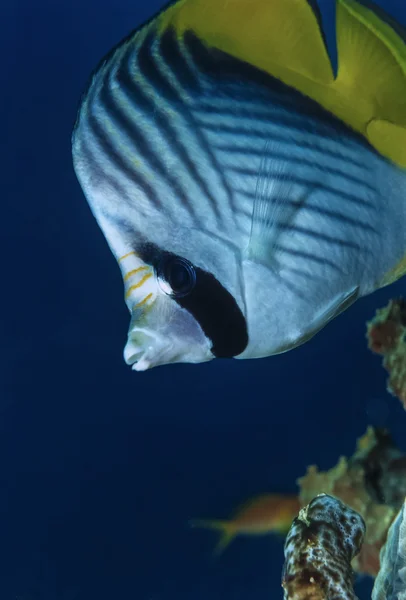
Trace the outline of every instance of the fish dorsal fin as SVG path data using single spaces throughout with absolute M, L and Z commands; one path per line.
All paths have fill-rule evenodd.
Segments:
M 397 26 L 368 0 L 336 0 L 336 30 L 338 71 L 335 77 L 325 42 L 320 18 L 314 0 L 229 0 L 222 2 L 215 0 L 180 0 L 158 16 L 157 25 L 160 31 L 172 26 L 180 37 L 187 31 L 191 31 L 203 42 L 250 64 L 281 80 L 314 100 L 364 136 L 380 153 L 401 166 L 406 167 L 406 45 L 401 26 Z
M 282 232 L 286 230 L 297 212 L 301 208 L 309 193 L 309 188 L 293 182 L 288 176 L 287 161 L 277 160 L 271 157 L 277 155 L 276 143 L 268 140 L 265 145 L 257 180 L 255 195 L 253 206 L 250 238 L 246 254 L 248 259 L 256 261 L 276 271 L 279 269 L 278 258 L 278 241 Z
M 293 74 L 299 74 L 305 78 L 325 84 L 333 81 L 334 75 L 326 47 L 315 2 L 306 0 L 228 0 L 224 3 L 217 0 L 180 0 L 161 15 L 159 21 L 162 29 L 172 25 L 180 36 L 189 30 L 196 34 L 205 43 L 283 79 L 289 71 Z
M 344 115 L 344 120 L 364 134 L 372 145 L 382 154 L 406 168 L 406 42 L 391 25 L 389 20 L 384 20 L 382 11 L 376 12 L 372 3 L 368 3 L 364 0 L 362 4 L 353 0 L 337 0 L 337 30 L 338 70 L 337 79 L 334 85 L 338 92 L 347 94 L 352 103 L 348 105 L 349 112 Z

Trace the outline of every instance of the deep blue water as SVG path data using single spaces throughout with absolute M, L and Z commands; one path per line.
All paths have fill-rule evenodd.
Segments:
M 153 14 L 164 2 L 73 0 L 66 2 L 18 0 L 1 6 L 2 28 L 2 142 L 0 146 L 2 189 L 2 322 L 0 424 L 0 600 L 256 600 L 281 598 L 280 575 L 283 559 L 283 543 L 271 537 L 237 540 L 218 562 L 211 559 L 214 537 L 209 533 L 187 529 L 187 518 L 194 516 L 226 516 L 241 500 L 264 491 L 295 492 L 295 480 L 311 462 L 327 470 L 341 454 L 352 454 L 355 442 L 370 422 L 389 425 L 397 442 L 405 450 L 406 416 L 397 401 L 385 392 L 385 372 L 366 348 L 365 321 L 392 296 L 406 293 L 405 281 L 358 302 L 306 345 L 290 353 L 270 359 L 243 362 L 221 361 L 195 366 L 169 366 L 136 375 L 121 360 L 128 323 L 119 270 L 76 182 L 71 163 L 70 135 L 80 95 L 95 64 L 125 34 Z M 406 25 L 406 12 L 400 0 L 383 0 L 379 3 Z M 367 599 L 370 585 L 366 579 L 359 590 L 361 600 Z M 329 0 L 324 1 L 327 28 L 332 31 Z

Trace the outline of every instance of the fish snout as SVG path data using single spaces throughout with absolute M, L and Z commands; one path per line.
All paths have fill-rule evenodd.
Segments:
M 209 361 L 215 357 L 210 350 L 210 344 L 204 339 L 200 339 L 200 336 L 193 339 L 181 336 L 172 331 L 163 331 L 136 327 L 129 330 L 128 339 L 124 351 L 124 361 L 136 371 L 144 371 L 153 367 L 167 364 L 178 363 L 197 363 Z

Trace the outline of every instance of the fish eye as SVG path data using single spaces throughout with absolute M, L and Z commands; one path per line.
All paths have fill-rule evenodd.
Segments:
M 196 282 L 196 273 L 192 264 L 184 258 L 176 257 L 170 257 L 162 260 L 158 266 L 157 273 L 158 284 L 164 293 L 176 298 L 188 295 L 194 287 Z

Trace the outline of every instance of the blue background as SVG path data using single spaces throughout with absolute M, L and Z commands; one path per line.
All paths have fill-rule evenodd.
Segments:
M 136 375 L 123 363 L 122 354 L 129 318 L 124 302 L 120 273 L 74 177 L 71 160 L 70 136 L 79 99 L 91 69 L 113 45 L 162 6 L 163 1 L 73 0 L 66 2 L 18 0 L 1 4 L 2 83 L 1 88 L 2 142 L 0 149 L 3 217 L 1 221 L 2 263 L 1 281 L 0 478 L 0 600 L 118 600 L 225 600 L 281 598 L 280 576 L 283 559 L 283 542 L 272 537 L 236 540 L 219 561 L 211 560 L 214 535 L 186 527 L 190 516 L 226 517 L 238 503 L 260 492 L 295 492 L 295 481 L 311 462 L 330 469 L 341 454 L 352 454 L 356 440 L 370 423 L 389 426 L 401 447 L 405 450 L 406 417 L 398 401 L 385 393 L 385 372 L 365 344 L 365 321 L 392 296 L 406 293 L 404 282 L 358 302 L 302 348 L 271 359 L 241 362 L 223 360 L 196 366 L 169 366 Z M 382 0 L 382 5 L 405 24 L 406 12 L 400 0 Z M 332 31 L 331 2 L 324 2 L 327 30 Z M 363 579 L 359 592 L 361 600 L 368 598 L 370 582 Z

